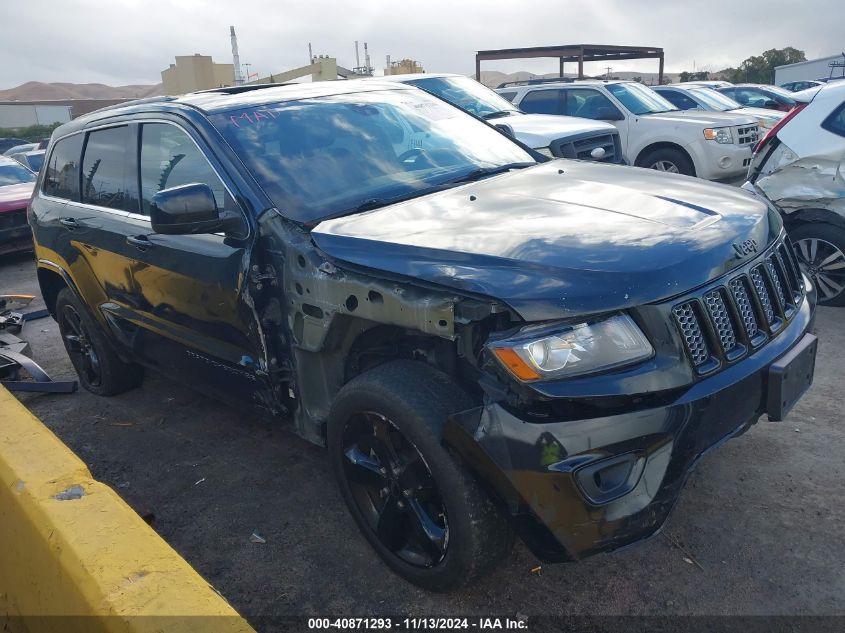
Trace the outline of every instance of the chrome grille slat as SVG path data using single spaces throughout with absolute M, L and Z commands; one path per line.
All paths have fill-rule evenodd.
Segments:
M 747 145 L 757 142 L 759 135 L 758 125 L 754 125 L 752 126 L 744 126 L 736 128 L 737 132 L 738 142 L 739 145 Z
M 765 265 L 768 272 L 781 306 L 786 306 L 786 297 L 782 282 L 775 265 L 774 256 L 770 256 L 765 260 Z
M 710 318 L 720 342 L 723 351 L 729 352 L 735 348 L 737 344 L 737 339 L 729 313 L 722 295 L 721 288 L 704 294 L 704 299 Z
M 703 364 L 711 357 L 706 343 L 697 317 L 691 303 L 686 303 L 675 307 L 673 311 L 676 320 L 682 331 L 687 348 L 692 358 L 694 365 L 699 366 Z
M 768 324 L 774 323 L 775 317 L 775 312 L 767 289 L 763 277 L 761 266 L 757 266 L 750 271 L 751 278 L 755 292 L 764 310 L 766 320 Z
M 744 275 L 733 279 L 729 284 L 731 292 L 739 312 L 743 327 L 749 339 L 755 339 L 760 331 L 755 314 L 753 306 L 749 297 Z

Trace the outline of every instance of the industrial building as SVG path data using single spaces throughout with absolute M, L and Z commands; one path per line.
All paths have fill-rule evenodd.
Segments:
M 194 91 L 234 85 L 235 79 L 234 63 L 215 63 L 210 56 L 195 54 L 190 56 L 175 56 L 176 63 L 161 72 L 164 94 L 169 95 L 179 95 Z
M 414 60 L 408 59 L 403 59 L 399 61 L 391 61 L 388 55 L 387 62 L 387 66 L 384 70 L 384 75 L 417 74 L 423 73 L 425 72 L 421 64 Z
M 780 85 L 788 82 L 845 77 L 845 53 L 777 67 L 775 69 L 775 84 Z

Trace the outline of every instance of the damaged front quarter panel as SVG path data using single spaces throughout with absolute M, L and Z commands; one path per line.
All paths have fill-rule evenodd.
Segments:
M 375 354 L 409 353 L 430 356 L 423 359 L 434 364 L 448 363 L 457 339 L 455 307 L 466 298 L 454 292 L 424 287 L 342 267 L 322 255 L 314 246 L 307 231 L 269 211 L 260 220 L 261 262 L 256 262 L 257 271 L 273 270 L 253 287 L 262 327 L 269 346 L 278 348 L 270 352 L 270 367 L 276 383 L 287 385 L 287 394 L 279 394 L 293 400 L 295 430 L 309 441 L 324 444 L 324 426 L 334 396 L 349 379 L 350 366 L 356 370 L 354 349 L 364 335 L 371 335 L 372 340 L 388 349 L 374 349 Z M 400 340 L 423 340 L 427 343 L 420 349 L 402 350 Z M 490 314 L 492 307 L 482 313 Z

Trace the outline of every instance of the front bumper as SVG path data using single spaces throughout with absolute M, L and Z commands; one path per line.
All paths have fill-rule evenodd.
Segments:
M 33 246 L 31 230 L 27 222 L 25 209 L 17 210 L 0 213 L 0 254 L 4 254 L 26 250 L 31 250 Z
M 781 335 L 747 359 L 698 382 L 665 406 L 598 418 L 541 423 L 527 422 L 501 404 L 494 403 L 452 416 L 444 427 L 444 441 L 458 451 L 507 509 L 520 536 L 537 557 L 550 563 L 572 560 L 622 547 L 655 534 L 663 525 L 695 463 L 705 452 L 746 431 L 767 409 L 769 367 L 799 345 L 812 327 L 814 305 L 809 298 Z
M 695 162 L 697 176 L 709 180 L 717 180 L 730 179 L 745 175 L 752 160 L 752 144 L 741 145 L 737 144 L 722 144 L 701 139 L 686 147 L 693 157 Z

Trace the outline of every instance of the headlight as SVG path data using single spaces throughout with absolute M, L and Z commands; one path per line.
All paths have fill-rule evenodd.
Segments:
M 554 331 L 529 327 L 512 339 L 491 343 L 489 347 L 498 360 L 517 378 L 524 381 L 569 377 L 586 374 L 630 364 L 647 359 L 653 354 L 653 348 L 633 320 L 628 315 L 617 315 L 600 321 L 563 326 Z
M 541 148 L 534 148 L 534 150 L 548 157 L 553 158 L 554 158 L 554 156 L 551 151 L 549 147 L 543 147 Z
M 734 142 L 730 128 L 723 127 L 721 128 L 708 128 L 704 129 L 704 136 L 706 140 L 714 140 L 718 143 L 723 144 L 731 144 Z

